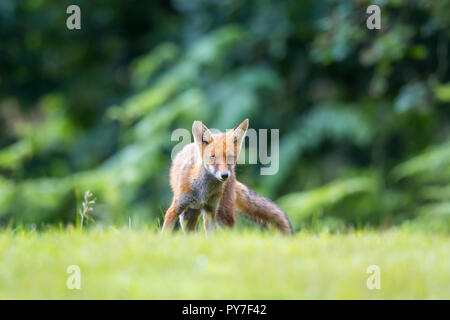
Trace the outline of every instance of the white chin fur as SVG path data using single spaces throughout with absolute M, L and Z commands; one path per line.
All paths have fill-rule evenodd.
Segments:
M 220 173 L 215 173 L 215 172 L 214 168 L 210 165 L 206 163 L 204 163 L 205 168 L 209 173 L 213 175 L 218 179 L 220 180 L 221 180 L 221 178 L 219 179 L 219 175 L 218 174 Z

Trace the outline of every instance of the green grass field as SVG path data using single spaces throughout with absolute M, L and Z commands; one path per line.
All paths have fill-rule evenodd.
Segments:
M 359 232 L 343 235 L 301 233 L 289 238 L 277 234 L 254 232 L 219 232 L 207 238 L 201 233 L 185 236 L 179 233 L 164 235 L 154 231 L 131 231 L 124 229 L 119 232 L 95 230 L 81 233 L 72 229 L 58 231 L 34 232 L 21 232 L 3 231 L 0 235 L 0 299 L 88 299 L 92 298 L 105 299 L 115 298 L 126 299 L 308 299 L 450 299 L 450 237 L 442 235 L 429 235 L 404 231 L 370 232 Z M 381 290 L 367 290 L 366 281 L 369 276 L 366 272 L 368 265 L 378 265 L 381 270 Z M 69 290 L 65 284 L 70 275 L 66 272 L 69 265 L 79 265 L 81 272 L 81 289 Z

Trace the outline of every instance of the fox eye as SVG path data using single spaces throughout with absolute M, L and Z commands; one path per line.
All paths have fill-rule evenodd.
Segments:
M 210 156 L 210 160 L 215 163 L 217 160 L 216 156 Z
M 234 163 L 234 156 L 230 155 L 228 156 L 227 157 L 227 164 L 231 164 Z

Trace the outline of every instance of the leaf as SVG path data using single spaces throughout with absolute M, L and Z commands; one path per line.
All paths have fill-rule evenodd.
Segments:
M 373 193 L 377 188 L 377 182 L 375 178 L 369 177 L 358 177 L 338 180 L 323 186 L 309 191 L 292 193 L 284 196 L 277 200 L 278 202 L 283 209 L 295 220 L 304 219 L 311 216 L 316 211 L 335 204 L 347 197 L 359 193 Z

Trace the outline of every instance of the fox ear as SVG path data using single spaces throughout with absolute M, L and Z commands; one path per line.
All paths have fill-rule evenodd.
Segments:
M 242 142 L 243 138 L 244 138 L 248 128 L 249 122 L 249 121 L 250 120 L 246 119 L 243 121 L 233 129 L 232 133 L 236 140 L 239 146 Z
M 195 142 L 199 144 L 208 144 L 210 143 L 212 139 L 212 135 L 209 129 L 200 121 L 194 121 L 192 128 L 192 132 L 194 137 Z

